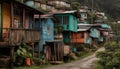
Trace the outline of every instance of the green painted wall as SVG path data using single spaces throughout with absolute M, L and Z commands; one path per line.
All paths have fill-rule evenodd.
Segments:
M 64 26 L 63 27 L 63 30 L 66 31 L 70 31 L 77 32 L 77 23 L 78 23 L 77 19 L 74 15 L 70 14 L 55 14 L 56 17 L 61 17 L 61 19 L 59 18 L 57 19 L 61 20 L 59 24 L 60 25 Z M 68 16 L 68 24 L 64 23 L 64 17 L 67 16 Z
M 72 15 L 70 15 L 70 22 L 69 27 L 70 25 L 69 29 L 74 32 L 77 32 L 77 26 L 78 22 L 76 17 Z

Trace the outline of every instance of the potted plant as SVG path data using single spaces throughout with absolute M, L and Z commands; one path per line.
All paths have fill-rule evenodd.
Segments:
M 31 60 L 32 54 L 28 52 L 26 54 L 25 60 L 25 64 L 26 66 L 30 66 L 31 64 Z
M 30 62 L 32 55 L 30 51 L 30 50 L 27 45 L 23 43 L 23 44 L 20 45 L 17 50 L 15 54 L 15 60 L 14 60 L 17 65 L 22 65 L 24 62 L 26 66 L 30 66 L 31 64 L 31 60 Z M 17 59 L 17 60 L 16 61 L 16 59 Z

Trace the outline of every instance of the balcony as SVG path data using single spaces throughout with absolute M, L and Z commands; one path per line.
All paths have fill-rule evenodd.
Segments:
M 23 41 L 27 43 L 29 43 L 36 42 L 40 40 L 40 31 L 39 30 L 27 29 L 20 29 L 8 28 L 4 28 L 3 31 L 2 38 L 3 42 L 5 42 L 9 45 L 16 46 L 14 45 L 18 45 Z

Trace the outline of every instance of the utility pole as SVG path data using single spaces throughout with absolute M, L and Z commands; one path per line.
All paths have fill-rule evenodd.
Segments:
M 92 1 L 92 10 L 91 8 L 92 14 L 91 19 L 91 23 L 93 23 L 93 6 L 94 8 L 93 0 Z

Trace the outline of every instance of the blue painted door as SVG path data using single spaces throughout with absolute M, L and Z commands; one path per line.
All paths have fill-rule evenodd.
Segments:
M 41 33 L 40 46 L 40 51 L 43 51 L 43 45 L 47 42 L 45 41 L 50 41 L 54 39 L 54 35 L 53 37 L 54 33 L 54 27 L 52 19 L 48 18 L 43 20 L 42 21 L 42 27 L 41 31 L 42 29 Z

